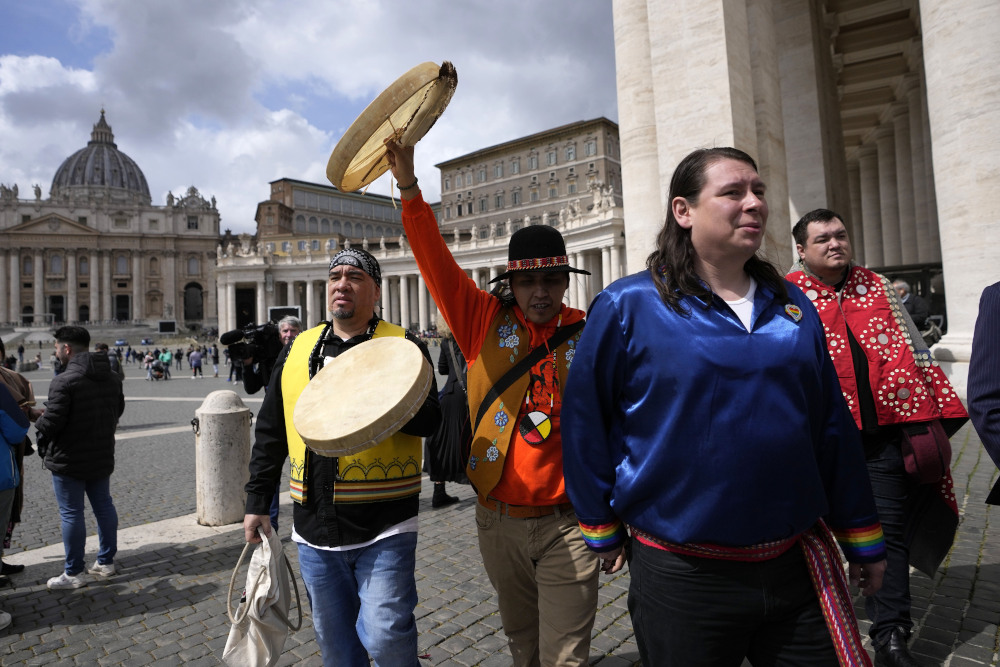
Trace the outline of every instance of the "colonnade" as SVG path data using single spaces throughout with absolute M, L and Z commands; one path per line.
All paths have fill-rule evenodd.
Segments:
M 246 315 L 256 323 L 266 320 L 270 307 L 299 306 L 305 328 L 328 318 L 326 289 L 329 258 L 309 255 L 309 262 L 276 260 L 270 263 L 259 257 L 223 259 L 217 269 L 220 331 L 230 331 L 249 322 L 239 321 L 237 310 L 237 290 L 253 290 L 255 313 Z M 383 251 L 381 259 L 382 281 L 380 315 L 388 321 L 422 331 L 435 328 L 438 311 L 424 280 L 407 249 L 391 253 Z M 569 306 L 585 310 L 599 291 L 624 274 L 624 245 L 610 245 L 569 251 L 569 261 L 572 266 L 590 271 L 592 275 L 570 273 L 570 282 L 564 300 Z M 492 249 L 493 261 L 466 269 L 466 274 L 482 289 L 491 290 L 490 281 L 505 270 L 506 243 Z M 455 256 L 463 267 L 472 258 L 469 253 L 459 253 Z

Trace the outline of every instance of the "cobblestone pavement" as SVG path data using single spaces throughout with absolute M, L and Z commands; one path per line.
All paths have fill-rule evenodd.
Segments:
M 25 511 L 5 560 L 27 565 L 25 572 L 12 578 L 16 588 L 0 590 L 0 607 L 14 615 L 14 625 L 0 632 L 0 665 L 218 665 L 230 626 L 225 609 L 229 578 L 244 543 L 239 525 L 208 529 L 196 523 L 194 437 L 189 423 L 207 393 L 231 387 L 223 378 L 192 381 L 181 371 L 169 382 L 148 383 L 133 365 L 126 383 L 127 408 L 122 421 L 112 490 L 121 518 L 117 575 L 74 591 L 47 591 L 45 581 L 61 571 L 63 553 L 50 477 L 36 456 L 27 459 Z M 927 665 L 965 666 L 998 664 L 1000 605 L 1000 527 L 984 500 L 996 471 L 970 426 L 954 437 L 954 476 L 962 520 L 953 550 L 934 579 L 913 573 L 915 629 L 912 650 Z M 428 665 L 509 665 L 510 660 L 492 589 L 478 559 L 472 491 L 467 487 L 449 484 L 447 489 L 462 502 L 436 511 L 430 507 L 430 484 L 425 478 L 421 504 L 421 526 L 417 561 L 419 649 Z M 628 571 L 602 579 L 590 664 L 613 667 L 639 664 L 627 608 Z M 289 637 L 279 665 L 321 665 L 306 606 L 303 628 Z M 28 373 L 41 397 L 47 392 L 48 372 L 41 370 Z M 95 525 L 89 517 L 88 560 L 96 553 Z M 285 549 L 297 574 L 296 547 L 287 543 Z M 253 411 L 260 401 L 238 392 Z

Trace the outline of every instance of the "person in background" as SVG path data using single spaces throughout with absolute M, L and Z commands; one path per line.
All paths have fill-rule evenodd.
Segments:
M 244 388 L 248 394 L 254 394 L 262 388 L 266 390 L 276 359 L 263 360 L 255 365 L 252 357 L 247 357 L 242 364 L 235 364 L 242 367 L 242 377 Z M 283 348 L 288 346 L 298 335 L 301 331 L 302 326 L 299 318 L 290 315 L 281 319 L 277 325 L 279 339 Z M 273 529 L 277 530 L 279 526 L 280 498 L 278 490 L 276 486 L 269 510 L 270 520 Z
M 192 350 L 188 356 L 188 361 L 192 371 L 192 380 L 199 377 L 203 380 L 202 365 L 202 361 L 203 355 L 200 347 L 199 347 Z
M 97 522 L 99 549 L 96 561 L 86 572 L 105 579 L 116 573 L 114 558 L 117 552 L 118 515 L 111 496 L 110 481 L 115 461 L 115 432 L 125 405 L 121 379 L 111 371 L 106 354 L 88 352 L 91 337 L 85 327 L 65 326 L 55 330 L 55 352 L 66 365 L 66 370 L 50 383 L 45 412 L 37 419 L 38 450 L 45 466 L 52 474 L 53 486 L 62 522 L 62 533 L 66 557 L 63 574 L 47 581 L 48 589 L 80 588 L 88 583 L 81 575 L 85 567 L 86 524 L 84 514 L 84 497 L 88 497 Z
M 458 502 L 459 498 L 446 494 L 445 482 L 469 483 L 464 471 L 472 437 L 467 392 L 467 363 L 444 318 L 438 316 L 437 331 L 442 336 L 438 362 L 438 373 L 446 377 L 446 382 L 439 395 L 442 415 L 442 422 L 436 433 L 425 440 L 425 467 L 433 484 L 432 508 L 440 508 Z
M 15 450 L 22 448 L 29 426 L 29 420 L 5 384 L 0 382 L 0 525 L 6 525 L 10 518 L 16 490 L 20 485 L 20 473 Z M 0 630 L 12 624 L 11 613 L 0 610 Z
M 242 360 L 243 367 L 242 371 L 244 388 L 248 394 L 254 394 L 262 388 L 267 386 L 276 359 L 263 359 L 255 361 L 253 357 L 248 356 Z M 288 315 L 281 319 L 277 324 L 279 339 L 282 347 L 287 346 L 302 330 L 301 321 L 296 316 Z
M 868 660 L 859 633 L 837 542 L 850 564 L 850 579 L 868 596 L 880 587 L 885 552 L 859 439 L 841 394 L 818 316 L 807 300 L 758 254 L 769 216 L 764 184 L 751 157 L 742 151 L 723 147 L 693 151 L 675 168 L 668 190 L 666 219 L 644 271 L 616 281 L 595 297 L 570 370 L 563 405 L 566 485 L 586 540 L 609 570 L 630 544 L 628 605 L 643 665 L 738 667 L 747 657 L 752 664 L 809 666 L 862 665 Z
M 985 448 L 995 465 L 1000 466 L 1000 282 L 987 286 L 981 296 L 978 316 L 976 321 L 972 347 L 967 388 L 969 413 L 974 426 Z M 987 503 L 1000 506 L 1000 480 L 998 480 L 987 497 Z
M 113 373 L 114 372 L 122 381 L 125 379 L 125 373 L 117 356 L 117 355 L 110 353 L 109 345 L 105 343 L 99 343 L 95 345 L 95 350 L 108 356 L 109 364 Z
M 900 279 L 896 279 L 892 284 L 900 300 L 904 306 L 918 330 L 922 331 L 927 328 L 927 320 L 930 314 L 929 306 L 923 298 L 912 292 L 909 283 Z
M 913 624 L 911 616 L 910 573 L 911 564 L 932 577 L 952 545 L 959 521 L 950 471 L 934 483 L 920 483 L 907 473 L 902 452 L 907 428 L 926 429 L 926 423 L 939 422 L 949 438 L 969 419 L 955 390 L 930 354 L 919 331 L 886 278 L 853 263 L 853 251 L 843 217 L 827 209 L 816 209 L 805 214 L 792 229 L 799 259 L 787 276 L 809 299 L 824 325 L 826 342 L 857 431 L 861 435 L 868 471 L 887 548 L 887 563 L 882 589 L 865 600 L 866 613 L 872 622 L 868 632 L 876 654 L 876 665 L 888 667 L 919 667 L 907 644 Z
M 164 347 L 158 357 L 163 366 L 164 380 L 169 380 L 171 368 L 173 364 L 173 355 L 168 347 Z
M 214 342 L 210 350 L 211 361 L 213 368 L 213 377 L 218 378 L 219 364 L 219 348 Z
M 26 437 L 13 448 L 20 483 L 15 487 L 9 519 L 6 524 L 0 523 L 0 526 L 6 526 L 0 551 L 0 577 L 18 573 L 24 571 L 24 565 L 7 563 L 2 560 L 4 550 L 10 548 L 14 526 L 20 522 L 24 496 L 23 456 L 34 453 L 30 439 Z M 34 422 L 44 412 L 36 407 L 36 403 L 31 382 L 19 373 L 8 369 L 0 369 L 0 384 L 4 385 L 30 422 Z M 6 348 L 0 339 L 0 355 L 6 356 Z

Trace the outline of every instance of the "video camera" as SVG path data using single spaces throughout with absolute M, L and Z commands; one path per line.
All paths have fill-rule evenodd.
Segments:
M 227 346 L 231 360 L 235 361 L 253 358 L 255 362 L 270 366 L 277 358 L 283 347 L 281 342 L 277 325 L 271 322 L 266 322 L 261 325 L 250 324 L 242 329 L 238 329 L 224 333 L 219 338 L 220 344 Z

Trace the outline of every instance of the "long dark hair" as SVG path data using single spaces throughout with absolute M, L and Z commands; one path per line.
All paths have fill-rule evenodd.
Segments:
M 681 226 L 674 216 L 671 202 L 677 197 L 682 197 L 692 205 L 696 205 L 706 181 L 705 173 L 712 164 L 723 159 L 733 159 L 749 165 L 757 172 L 756 162 L 746 153 L 730 146 L 695 150 L 685 157 L 674 171 L 668 191 L 666 220 L 657 237 L 656 250 L 648 256 L 646 264 L 661 297 L 667 307 L 680 314 L 687 314 L 680 300 L 687 295 L 698 297 L 707 304 L 712 300 L 712 292 L 696 273 L 695 268 L 696 253 L 691 238 L 691 230 Z M 780 301 L 788 301 L 787 291 L 782 275 L 770 262 L 754 254 L 744 265 L 744 270 L 759 283 L 769 286 L 776 292 Z

